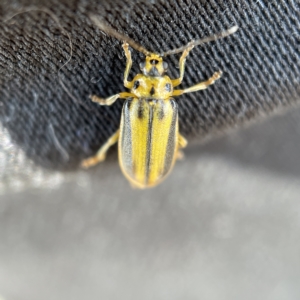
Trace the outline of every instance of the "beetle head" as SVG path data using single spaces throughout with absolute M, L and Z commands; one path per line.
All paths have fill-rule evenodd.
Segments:
M 147 55 L 144 62 L 140 63 L 140 68 L 144 75 L 154 77 L 158 77 L 162 76 L 167 69 L 168 68 L 168 64 L 167 63 L 163 61 L 162 57 L 156 54 L 149 54 L 151 55 Z

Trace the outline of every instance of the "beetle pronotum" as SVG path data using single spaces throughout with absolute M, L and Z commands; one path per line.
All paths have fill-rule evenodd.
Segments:
M 234 26 L 228 30 L 218 34 L 199 40 L 192 41 L 185 46 L 159 54 L 150 52 L 134 41 L 104 24 L 95 16 L 91 16 L 92 21 L 103 31 L 116 38 L 123 41 L 123 47 L 127 61 L 124 76 L 124 86 L 131 91 L 117 94 L 104 99 L 94 95 L 90 96 L 91 100 L 102 105 L 111 105 L 119 98 L 126 99 L 122 111 L 120 128 L 116 131 L 100 149 L 95 156 L 86 159 L 81 163 L 85 169 L 104 160 L 108 149 L 118 141 L 119 162 L 122 171 L 133 187 L 144 188 L 152 187 L 160 183 L 170 172 L 176 160 L 182 156 L 180 149 L 186 147 L 187 141 L 178 131 L 178 105 L 172 97 L 205 89 L 221 77 L 222 71 L 215 72 L 211 78 L 186 89 L 174 89 L 183 81 L 186 57 L 194 46 L 199 45 L 225 37 L 237 31 L 238 27 Z M 180 76 L 175 80 L 164 74 L 168 66 L 163 60 L 164 56 L 173 54 L 182 52 L 179 62 Z M 132 64 L 131 53 L 128 45 L 146 55 L 145 62 L 139 64 L 142 74 L 137 74 L 131 82 L 127 80 Z

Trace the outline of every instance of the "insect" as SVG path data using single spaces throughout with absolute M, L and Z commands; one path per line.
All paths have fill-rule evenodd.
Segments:
M 221 77 L 222 71 L 215 72 L 211 78 L 186 89 L 174 89 L 183 81 L 186 58 L 194 46 L 199 45 L 225 37 L 237 31 L 239 27 L 235 26 L 224 32 L 199 40 L 193 40 L 185 46 L 159 54 L 150 52 L 134 41 L 104 24 L 95 16 L 91 16 L 92 21 L 103 31 L 116 38 L 123 41 L 123 47 L 127 61 L 124 76 L 124 85 L 130 92 L 122 92 L 104 99 L 94 95 L 90 96 L 91 100 L 102 105 L 111 105 L 119 98 L 126 99 L 122 111 L 120 127 L 99 150 L 95 156 L 83 160 L 82 167 L 88 168 L 104 160 L 108 149 L 118 141 L 119 163 L 122 171 L 133 187 L 144 188 L 156 186 L 169 174 L 176 160 L 182 156 L 181 149 L 187 146 L 187 140 L 179 133 L 178 122 L 178 105 L 173 98 L 180 95 L 205 89 Z M 168 64 L 163 60 L 164 56 L 182 52 L 179 62 L 180 78 L 172 79 L 165 74 Z M 140 64 L 141 73 L 136 75 L 132 81 L 128 81 L 128 77 L 132 64 L 131 53 L 128 45 L 146 55 L 145 61 Z

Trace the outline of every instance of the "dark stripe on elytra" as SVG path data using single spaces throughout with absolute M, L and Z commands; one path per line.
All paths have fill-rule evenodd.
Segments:
M 175 144 L 175 140 L 176 131 L 175 133 L 176 128 L 176 124 L 178 116 L 178 107 L 176 102 L 172 99 L 170 101 L 173 110 L 172 111 L 172 120 L 170 128 L 167 146 L 165 154 L 165 158 L 164 165 L 163 174 L 165 175 L 171 167 L 175 153 L 174 153 L 176 145 Z
M 141 119 L 145 116 L 144 115 L 143 101 L 144 101 L 142 98 L 138 100 L 138 105 L 137 116 L 140 120 Z
M 163 101 L 162 100 L 160 104 L 162 105 L 158 108 L 160 109 L 157 111 L 157 116 L 160 121 L 163 120 L 163 119 L 165 115 L 165 110 L 164 112 L 165 108 L 165 105 Z
M 173 98 L 170 99 L 170 103 L 171 105 L 173 110 L 177 112 L 178 112 L 178 108 L 177 104 L 174 100 Z
M 134 174 L 135 176 L 136 172 L 136 166 L 135 162 L 132 162 L 132 174 Z
M 122 159 L 124 167 L 126 171 L 132 171 L 132 145 L 131 126 L 130 113 L 129 111 L 132 104 L 133 100 L 126 100 L 125 104 L 124 102 L 124 107 L 122 111 L 123 125 L 121 134 L 122 134 L 121 146 L 122 152 Z M 125 134 L 127 138 L 126 140 L 125 138 Z
M 146 160 L 146 164 L 145 173 L 146 171 L 145 178 L 145 183 L 148 183 L 150 171 L 151 152 L 152 142 L 152 135 L 153 117 L 153 107 L 154 106 L 150 105 L 149 110 L 149 121 L 148 126 L 147 145 L 147 149 Z
M 131 97 L 130 100 L 127 100 L 124 105 L 126 105 L 127 112 L 128 111 L 129 111 L 133 101 Z

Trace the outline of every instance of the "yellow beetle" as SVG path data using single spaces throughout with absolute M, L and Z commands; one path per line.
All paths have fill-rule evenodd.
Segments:
M 129 38 L 122 35 L 104 24 L 96 16 L 90 16 L 94 23 L 102 30 L 119 39 L 124 41 L 123 47 L 127 60 L 124 76 L 124 86 L 131 92 L 122 92 L 104 99 L 94 95 L 90 96 L 91 100 L 102 105 L 111 105 L 119 98 L 126 99 L 123 107 L 120 127 L 99 150 L 96 155 L 82 161 L 82 167 L 88 168 L 104 160 L 108 149 L 118 141 L 119 162 L 123 173 L 133 187 L 144 188 L 156 186 L 169 174 L 177 158 L 182 156 L 180 149 L 187 145 L 186 139 L 179 133 L 178 124 L 178 105 L 172 97 L 205 89 L 219 79 L 222 73 L 217 71 L 212 77 L 205 81 L 183 90 L 175 89 L 183 80 L 186 56 L 194 46 L 223 37 L 227 36 L 235 32 L 239 28 L 235 26 L 224 32 L 201 40 L 193 41 L 183 47 L 166 52 L 160 55 L 148 51 Z M 178 79 L 171 79 L 164 74 L 168 66 L 161 57 L 179 52 L 183 53 L 179 61 L 180 75 Z M 131 54 L 128 45 L 145 54 L 145 62 L 140 64 L 141 74 L 137 74 L 131 82 L 127 80 L 132 64 Z

